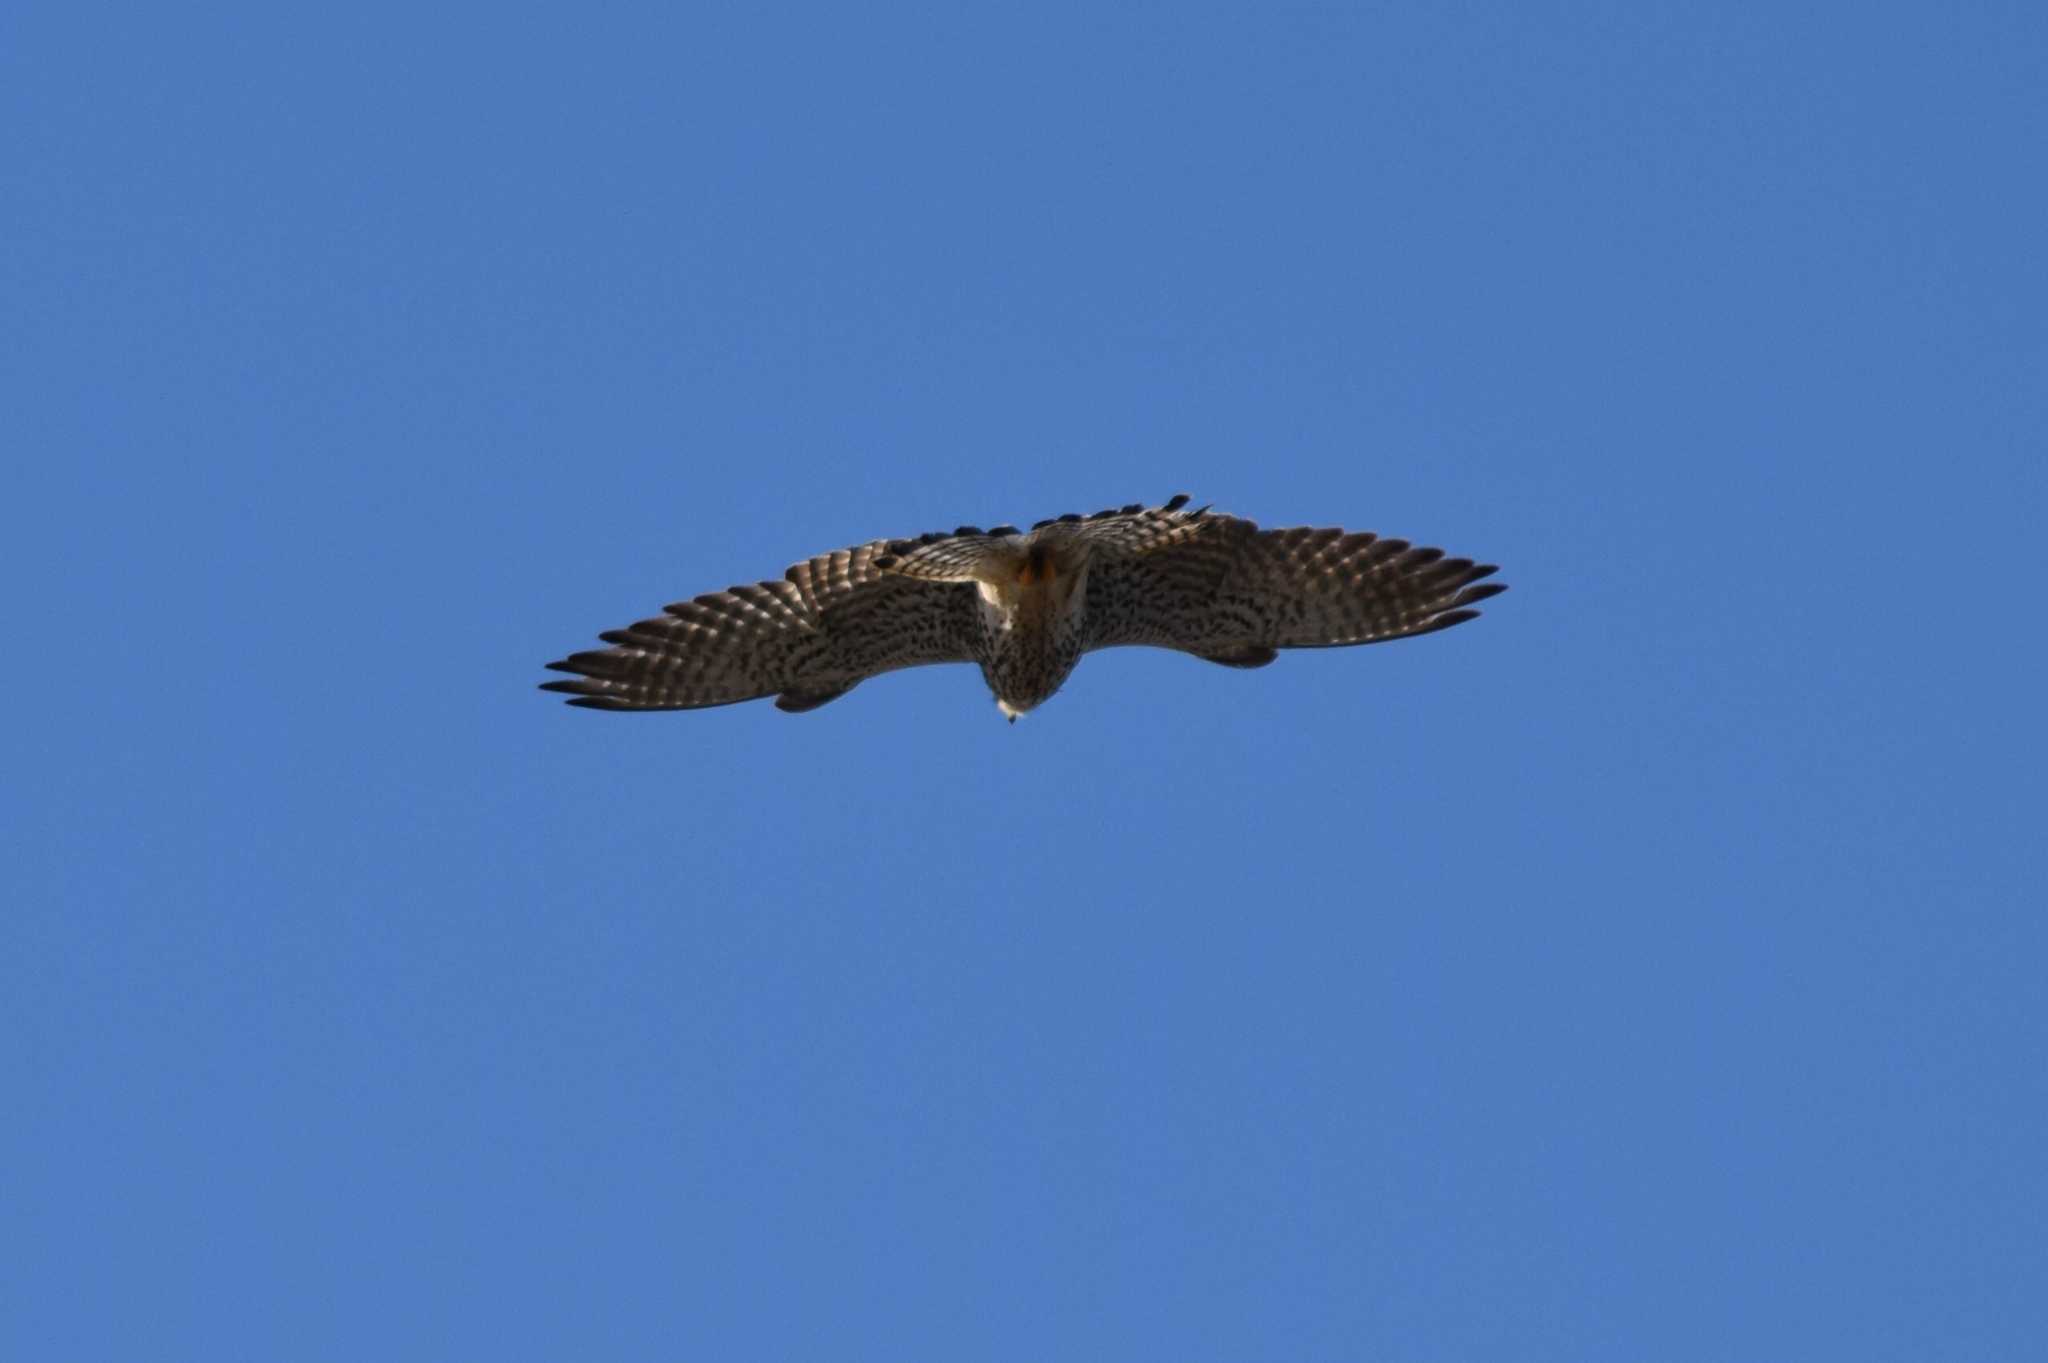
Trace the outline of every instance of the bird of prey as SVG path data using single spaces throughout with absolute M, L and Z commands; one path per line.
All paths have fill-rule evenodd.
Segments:
M 1028 532 L 1007 525 L 868 542 L 796 563 L 781 578 L 703 595 L 667 606 L 663 614 L 599 635 L 610 646 L 546 664 L 575 677 L 542 683 L 580 706 L 617 712 L 701 708 L 775 696 L 777 708 L 796 713 L 825 706 L 871 676 L 921 664 L 977 663 L 1002 713 L 1012 721 L 1051 698 L 1087 651 L 1125 645 L 1161 646 L 1235 668 L 1263 668 L 1283 649 L 1351 646 L 1430 633 L 1475 617 L 1474 604 L 1505 589 L 1484 580 L 1496 567 L 1365 532 L 1307 528 L 1261 530 L 1251 521 L 1188 505 L 1183 493 L 1154 508 L 1140 505 L 1038 521 Z

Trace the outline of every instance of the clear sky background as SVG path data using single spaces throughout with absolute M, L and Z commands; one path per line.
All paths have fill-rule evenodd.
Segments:
M 2048 422 L 2048 13 L 2019 2 L 1897 5 L 12 7 L 0 22 L 0 391 L 9 721 L 0 732 L 0 1354 L 12 1359 L 2005 1360 L 2048 1346 L 2048 1017 L 2044 1017 L 2042 521 Z M 816 713 L 587 714 L 533 690 L 542 663 L 667 602 L 867 538 L 1158 500 L 1181 490 L 1262 522 L 1370 528 L 1500 563 L 1513 589 L 1472 626 L 1383 648 L 1295 654 L 1252 674 L 1140 649 L 1091 657 L 1049 706 L 1009 727 L 970 668 L 889 676 Z

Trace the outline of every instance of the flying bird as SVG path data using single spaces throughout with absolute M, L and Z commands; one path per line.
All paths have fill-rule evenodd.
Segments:
M 1254 522 L 1188 505 L 1183 493 L 1154 508 L 1138 505 L 1039 521 L 1027 532 L 1008 525 L 869 542 L 797 562 L 781 579 L 737 586 L 666 606 L 662 614 L 598 636 L 611 647 L 573 654 L 546 667 L 575 677 L 541 684 L 579 706 L 618 712 L 700 708 L 771 697 L 784 712 L 810 711 L 839 698 L 868 677 L 915 665 L 977 663 L 1002 713 L 1012 721 L 1051 698 L 1086 652 L 1124 645 L 1161 646 L 1236 669 L 1264 667 L 1283 649 L 1351 646 L 1425 634 L 1472 619 L 1475 604 L 1506 589 L 1485 579 L 1497 568 L 1366 532 L 1305 528 L 1261 530 Z

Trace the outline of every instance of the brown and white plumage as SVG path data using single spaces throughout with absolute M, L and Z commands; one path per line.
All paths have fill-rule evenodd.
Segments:
M 1350 646 L 1428 633 L 1471 619 L 1476 603 L 1505 589 L 1483 581 L 1495 568 L 1364 532 L 1302 528 L 1261 531 L 1253 522 L 1187 506 L 1184 494 L 1155 509 L 1138 506 L 1042 521 L 1029 530 L 967 527 L 908 540 L 874 541 L 797 563 L 780 579 L 707 594 L 666 607 L 663 614 L 599 636 L 611 646 L 547 664 L 576 677 L 544 683 L 544 689 L 569 693 L 571 704 L 618 711 L 698 708 L 772 696 L 782 710 L 805 711 L 834 700 L 868 677 L 906 667 L 945 662 L 976 662 L 1010 719 L 1050 698 L 1086 651 L 1121 645 L 1158 645 L 1235 667 L 1263 667 L 1283 648 Z

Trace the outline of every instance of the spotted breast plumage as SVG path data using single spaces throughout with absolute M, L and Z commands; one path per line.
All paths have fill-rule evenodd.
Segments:
M 865 543 L 796 563 L 780 579 L 733 587 L 669 605 L 662 614 L 599 636 L 610 648 L 576 653 L 546 666 L 575 676 L 542 684 L 582 707 L 632 711 L 701 708 L 774 696 L 784 711 L 808 711 L 835 700 L 869 677 L 914 665 L 976 662 L 1004 715 L 1013 720 L 1051 698 L 1087 651 L 1123 645 L 1163 646 L 1238 669 L 1264 667 L 1283 649 L 1350 646 L 1424 634 L 1472 619 L 1475 604 L 1505 589 L 1487 579 L 1496 567 L 1365 532 L 1304 528 L 1261 530 L 1250 521 L 1201 508 L 1189 511 L 1184 493 L 1155 508 L 1137 505 L 1040 521 L 1027 532 L 1008 525 Z

